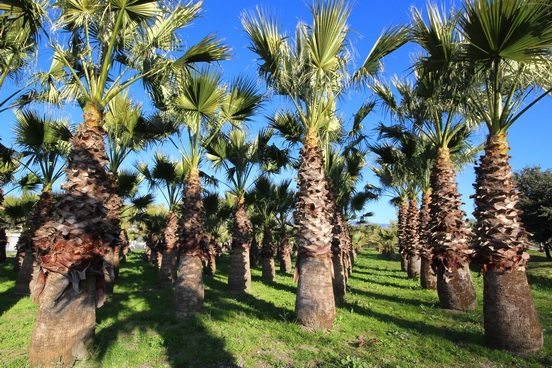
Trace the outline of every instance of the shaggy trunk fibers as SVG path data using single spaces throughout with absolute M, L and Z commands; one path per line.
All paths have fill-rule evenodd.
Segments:
M 178 238 L 180 253 L 180 261 L 178 278 L 174 294 L 174 305 L 177 315 L 185 318 L 202 309 L 204 297 L 203 274 L 202 260 L 207 258 L 206 256 L 210 240 L 209 236 L 204 231 L 204 212 L 201 185 L 198 168 L 191 168 L 184 194 L 186 199 L 182 202 L 181 211 L 182 215 L 179 229 Z
M 229 290 L 235 293 L 242 293 L 247 291 L 251 285 L 250 258 L 249 251 L 251 239 L 251 233 L 252 227 L 247 210 L 244 198 L 240 197 L 237 201 L 233 231 L 232 250 L 232 255 L 228 280 Z
M 481 271 L 484 277 L 484 318 L 485 334 L 488 346 L 507 350 L 517 353 L 525 353 L 540 350 L 543 345 L 543 333 L 525 273 L 526 262 L 529 257 L 526 251 L 529 242 L 527 233 L 523 227 L 516 207 L 518 196 L 514 186 L 508 152 L 509 149 L 505 135 L 489 136 L 480 166 L 476 168 L 477 177 L 475 186 L 476 190 L 475 199 L 476 208 L 474 215 L 477 221 L 476 227 L 475 260 L 481 264 Z
M 296 196 L 296 205 L 295 220 L 298 231 L 297 240 L 299 259 L 296 272 L 298 277 L 298 285 L 295 309 L 298 321 L 306 327 L 316 329 L 331 329 L 335 316 L 335 305 L 331 273 L 331 249 L 332 235 L 331 208 L 327 205 L 328 187 L 323 160 L 317 137 L 307 136 L 301 151 L 301 163 L 298 172 L 299 189 Z
M 177 242 L 177 233 L 178 219 L 172 210 L 168 212 L 167 219 L 167 224 L 164 233 L 164 239 L 165 247 L 162 252 L 162 256 L 160 261 L 159 278 L 160 282 L 165 285 L 174 284 L 176 280 L 178 255 Z
M 422 288 L 434 290 L 437 289 L 437 277 L 431 266 L 433 258 L 433 254 L 429 242 L 430 231 L 428 228 L 430 220 L 431 189 L 427 188 L 422 195 L 422 203 L 420 208 L 419 221 L 419 239 L 421 263 L 420 270 L 420 284 Z
M 407 218 L 408 208 L 408 204 L 406 200 L 402 200 L 399 206 L 398 211 L 398 236 L 399 250 L 399 254 L 401 258 L 401 269 L 403 272 L 407 272 L 408 266 L 407 256 L 406 249 Z
M 429 224 L 430 234 L 429 243 L 433 249 L 433 266 L 436 271 L 438 279 L 438 292 L 441 306 L 448 309 L 463 310 L 476 309 L 475 291 L 469 270 L 469 257 L 471 253 L 468 247 L 472 232 L 467 228 L 464 218 L 465 214 L 461 209 L 460 195 L 458 192 L 454 169 L 451 161 L 449 149 L 441 147 L 438 151 L 437 158 L 432 169 L 430 178 L 431 186 L 430 220 Z
M 405 250 L 407 254 L 407 270 L 408 278 L 415 279 L 419 277 L 421 265 L 420 255 L 419 232 L 419 228 L 418 207 L 416 199 L 411 199 L 408 206 L 405 233 L 404 237 L 405 239 Z
M 335 300 L 339 302 L 343 300 L 345 295 L 346 289 L 346 269 L 344 266 L 344 261 L 342 253 L 332 254 L 333 273 L 334 277 L 333 277 L 332 281 Z
M 292 264 L 291 255 L 292 249 L 287 236 L 287 233 L 284 226 L 282 232 L 279 249 L 280 271 L 287 274 L 292 272 Z
M 425 289 L 436 290 L 437 288 L 437 276 L 433 270 L 431 266 L 432 259 L 422 254 L 421 259 L 420 282 L 421 287 Z
M 272 236 L 269 225 L 265 225 L 263 232 L 262 259 L 263 257 L 262 272 L 262 276 L 264 281 L 269 282 L 273 282 L 275 278 L 275 264 L 274 255 L 275 249 Z

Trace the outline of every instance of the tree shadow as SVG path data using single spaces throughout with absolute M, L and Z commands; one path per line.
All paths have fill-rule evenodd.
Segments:
M 426 307 L 435 307 L 439 303 L 433 303 L 419 300 L 415 299 L 405 298 L 394 296 L 377 293 L 372 292 L 355 288 L 348 288 L 352 293 L 357 294 L 363 295 L 367 297 L 376 299 L 377 300 L 385 300 L 396 303 L 401 304 L 409 304 L 417 307 L 422 305 Z
M 355 312 L 366 316 L 375 318 L 386 323 L 394 324 L 395 326 L 418 333 L 422 335 L 432 335 L 439 339 L 448 340 L 457 345 L 463 346 L 474 352 L 480 353 L 480 347 L 484 345 L 484 337 L 482 333 L 458 330 L 454 330 L 438 327 L 422 321 L 414 321 L 400 318 L 390 314 L 379 313 L 361 306 L 355 303 L 345 302 L 342 307 Z
M 15 281 L 17 277 L 17 273 L 12 270 L 14 259 L 13 257 L 8 257 L 6 261 L 0 264 L 0 280 L 8 280 L 13 281 L 13 286 L 8 289 L 0 294 L 0 316 L 1 316 L 8 311 L 15 305 L 24 297 L 26 297 L 26 295 L 20 293 L 16 293 L 16 289 Z
M 369 273 L 370 269 L 365 269 L 369 271 L 363 271 L 359 270 L 355 269 L 353 269 L 353 274 L 358 274 L 370 276 L 376 276 L 380 277 L 382 276 L 394 278 L 403 279 L 403 280 L 407 278 L 406 273 L 403 274 L 405 275 L 398 275 L 392 274 L 378 273 L 370 272 Z M 384 270 L 382 271 L 390 272 L 394 272 L 394 270 Z M 398 271 L 401 272 L 403 271 Z
M 364 282 L 376 284 L 384 286 L 390 286 L 388 287 L 407 289 L 412 289 L 412 286 L 389 282 L 385 282 L 372 279 L 359 277 L 353 274 L 349 277 L 352 279 L 356 279 Z M 407 280 L 406 278 L 403 280 Z
M 139 271 L 126 274 L 123 265 L 117 285 L 122 283 L 136 291 L 128 293 L 117 293 L 117 287 L 104 307 L 97 310 L 97 325 L 100 326 L 104 323 L 108 326 L 103 328 L 96 334 L 94 347 L 96 358 L 101 362 L 114 342 L 118 340 L 122 334 L 133 335 L 139 334 L 144 337 L 152 336 L 156 333 L 161 337 L 164 352 L 171 367 L 197 366 L 206 367 L 238 367 L 235 359 L 225 348 L 225 341 L 213 335 L 201 319 L 197 316 L 186 319 L 179 319 L 172 311 L 172 301 L 173 291 L 169 288 L 160 288 L 157 284 L 157 276 L 145 277 Z M 140 311 L 132 313 L 127 312 L 129 303 L 136 303 L 134 307 Z M 150 270 L 142 266 L 142 272 L 155 272 L 152 265 Z M 145 344 L 139 344 L 142 349 Z M 111 323 L 112 319 L 117 322 Z M 153 281 L 148 283 L 148 279 Z M 145 346 L 149 346 L 146 341 Z

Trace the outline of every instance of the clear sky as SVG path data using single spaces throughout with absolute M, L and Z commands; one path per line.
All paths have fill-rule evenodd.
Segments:
M 307 6 L 308 2 L 303 0 L 282 0 L 278 1 L 262 0 L 204 0 L 204 15 L 183 31 L 183 38 L 191 45 L 209 33 L 216 32 L 233 48 L 233 59 L 221 63 L 226 80 L 230 80 L 239 74 L 256 76 L 255 55 L 247 49 L 248 42 L 240 23 L 240 14 L 245 10 L 254 10 L 257 5 L 272 9 L 286 30 L 292 35 L 298 19 L 311 23 L 311 17 Z M 543 169 L 552 167 L 551 160 L 552 116 L 550 110 L 552 106 L 550 98 L 546 98 L 513 125 L 510 131 L 509 140 L 511 145 L 512 165 L 515 171 L 531 165 L 540 165 Z M 354 2 L 354 9 L 349 23 L 354 32 L 352 36 L 352 44 L 356 52 L 356 65 L 361 64 L 379 35 L 384 28 L 408 21 L 408 16 L 411 5 L 424 9 L 426 0 L 392 0 L 388 1 L 358 0 Z M 387 76 L 395 75 L 404 76 L 408 74 L 408 69 L 414 49 L 410 46 L 384 59 Z M 377 202 L 370 203 L 366 209 L 375 213 L 370 222 L 385 223 L 396 219 L 396 210 L 388 204 L 389 197 L 384 197 Z M 468 196 L 473 193 L 473 165 L 464 170 L 459 176 L 459 189 L 463 196 L 466 211 L 470 217 L 474 206 Z M 367 130 L 372 129 L 379 122 L 390 123 L 385 117 L 376 112 L 365 120 L 364 125 Z M 360 94 L 352 97 L 342 108 L 345 115 L 357 108 L 365 97 Z M 12 139 L 8 128 L 0 130 L 3 143 L 9 145 Z M 7 122 L 12 123 L 13 117 L 11 113 L 3 113 L 4 128 Z M 139 100 L 143 95 L 138 85 L 131 93 Z M 377 184 L 368 171 L 364 180 Z M 80 122 L 81 118 L 73 113 L 74 122 Z M 450 5 L 450 1 L 437 1 L 441 4 Z M 262 124 L 262 118 L 256 120 L 255 124 Z M 266 113 L 270 112 L 274 107 L 268 106 Z M 5 96 L 8 91 L 4 89 L 0 94 Z M 47 68 L 47 64 L 39 67 Z M 133 163 L 128 161 L 127 167 Z

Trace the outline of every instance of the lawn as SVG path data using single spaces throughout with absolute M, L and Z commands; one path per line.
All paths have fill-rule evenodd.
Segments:
M 536 303 L 545 333 L 545 347 L 540 353 L 527 356 L 516 356 L 505 352 L 485 348 L 482 324 L 482 279 L 473 273 L 480 306 L 475 312 L 462 313 L 439 309 L 436 292 L 421 289 L 416 281 L 407 279 L 397 261 L 390 261 L 369 248 L 360 253 L 349 283 L 349 291 L 344 302 L 338 306 L 336 324 L 331 331 L 309 332 L 294 322 L 295 285 L 291 275 L 278 274 L 273 284 L 262 282 L 260 268 L 252 271 L 253 280 L 251 294 L 236 296 L 226 293 L 229 255 L 221 257 L 217 276 L 205 278 L 205 306 L 202 313 L 189 320 L 180 320 L 172 314 L 172 289 L 159 286 L 155 269 L 144 261 L 141 253 L 133 253 L 122 266 L 119 280 L 114 292 L 104 306 L 97 310 L 96 338 L 92 358 L 76 363 L 77 367 L 374 367 L 552 367 L 552 262 L 535 255 L 530 262 L 529 275 Z M 28 367 L 27 350 L 37 308 L 28 297 L 18 297 L 12 293 L 16 276 L 11 270 L 11 263 L 0 264 L 0 367 Z

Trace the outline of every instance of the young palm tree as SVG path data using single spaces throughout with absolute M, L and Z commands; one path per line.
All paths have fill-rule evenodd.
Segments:
M 21 151 L 19 160 L 22 166 L 36 177 L 42 185 L 42 191 L 33 216 L 28 226 L 18 239 L 17 250 L 25 254 L 16 284 L 17 293 L 30 294 L 29 284 L 31 280 L 35 263 L 38 256 L 44 255 L 47 250 L 42 250 L 41 254 L 37 254 L 38 249 L 33 245 L 33 238 L 35 234 L 51 217 L 53 202 L 52 185 L 62 176 L 65 165 L 64 158 L 68 154 L 70 146 L 69 142 L 72 134 L 66 122 L 54 120 L 48 117 L 44 117 L 33 111 L 28 110 L 16 112 L 17 123 L 14 129 L 15 143 Z
M 266 151 L 277 149 L 273 146 L 269 146 L 268 142 L 273 134 L 269 131 L 264 131 L 258 134 L 254 141 L 248 141 L 244 129 L 233 129 L 227 134 L 219 134 L 207 148 L 207 157 L 215 169 L 224 171 L 229 191 L 228 196 L 234 199 L 234 222 L 232 234 L 232 257 L 228 281 L 230 292 L 244 293 L 250 288 L 251 282 L 249 251 L 251 240 L 252 226 L 246 202 L 246 191 L 252 184 L 252 175 L 257 166 L 262 165 L 262 169 L 268 172 L 278 170 L 281 165 L 271 161 Z
M 175 310 L 179 316 L 186 317 L 202 308 L 204 296 L 202 273 L 202 259 L 207 257 L 206 252 L 210 243 L 210 239 L 204 228 L 205 222 L 200 175 L 200 166 L 204 158 L 207 147 L 227 122 L 237 126 L 250 119 L 258 107 L 262 99 L 254 84 L 247 79 L 239 78 L 229 86 L 225 86 L 222 82 L 220 73 L 213 69 L 203 69 L 198 71 L 187 72 L 177 75 L 177 84 L 169 91 L 167 100 L 170 106 L 170 113 L 174 119 L 182 123 L 182 127 L 177 136 L 180 144 L 170 138 L 180 152 L 190 171 L 186 179 L 185 196 L 181 210 L 182 216 L 179 224 L 178 243 L 180 258 L 179 271 L 174 300 Z
M 49 71 L 40 75 L 38 99 L 53 102 L 77 100 L 83 111 L 84 123 L 80 125 L 74 138 L 67 171 L 66 193 L 57 206 L 57 218 L 37 240 L 45 248 L 51 245 L 60 251 L 50 254 L 43 264 L 38 285 L 42 291 L 37 293 L 40 308 L 30 347 L 31 364 L 36 365 L 56 360 L 68 365 L 77 356 L 87 355 L 85 344 L 92 339 L 95 326 L 95 307 L 102 305 L 101 284 L 101 251 L 118 239 L 120 229 L 110 220 L 105 221 L 104 217 L 119 210 L 109 207 L 115 203 L 110 200 L 114 189 L 112 178 L 105 169 L 108 162 L 104 142 L 104 110 L 110 101 L 139 80 L 149 87 L 166 71 L 199 62 L 226 59 L 228 50 L 212 36 L 208 36 L 196 46 L 191 47 L 177 60 L 173 61 L 166 57 L 167 53 L 181 51 L 183 47 L 177 31 L 199 16 L 201 12 L 201 2 L 183 5 L 151 0 L 140 1 L 130 0 L 90 2 L 86 1 L 61 0 L 55 4 L 59 12 L 55 28 L 67 32 L 61 39 L 69 41 L 66 47 L 51 39 L 51 46 L 54 50 L 53 62 Z M 66 288 L 62 298 L 56 299 Z M 72 289 L 70 280 L 75 280 Z
M 320 143 L 322 129 L 331 130 L 340 124 L 336 114 L 337 101 L 342 92 L 350 85 L 348 68 L 350 60 L 347 20 L 352 8 L 343 0 L 314 1 L 310 9 L 313 16 L 313 25 L 301 23 L 297 26 L 295 44 L 291 38 L 282 33 L 275 19 L 264 11 L 258 9 L 256 13 L 243 14 L 242 23 L 251 41 L 251 50 L 260 57 L 259 74 L 276 93 L 287 97 L 293 105 L 303 127 L 303 145 L 298 175 L 299 189 L 297 193 L 295 221 L 298 228 L 297 244 L 299 249 L 298 272 L 298 287 L 296 303 L 296 313 L 299 323 L 312 328 L 331 329 L 335 316 L 335 311 L 330 268 L 332 228 L 331 221 L 331 210 L 327 205 L 328 189 Z M 380 42 L 390 38 L 382 37 L 374 48 L 360 70 L 362 74 L 371 74 L 378 69 L 380 59 L 402 42 Z
M 469 100 L 469 104 L 478 120 L 483 122 L 488 130 L 485 152 L 476 171 L 475 215 L 477 222 L 476 229 L 475 258 L 481 265 L 481 270 L 484 275 L 484 321 L 486 341 L 489 346 L 521 353 L 538 350 L 543 346 L 543 335 L 525 272 L 525 265 L 529 257 L 526 251 L 529 242 L 516 209 L 517 198 L 509 162 L 507 135 L 508 129 L 532 106 L 551 92 L 550 82 L 552 31 L 552 20 L 549 2 L 524 0 L 467 0 L 460 18 L 460 31 L 464 38 L 461 59 L 470 63 L 480 84 L 476 90 L 480 93 Z M 544 88 L 532 101 L 530 94 Z
M 168 213 L 166 217 L 166 224 L 163 236 L 163 248 L 159 271 L 159 279 L 162 284 L 171 284 L 176 283 L 178 254 L 177 251 L 178 236 L 177 232 L 178 224 L 177 208 L 183 198 L 185 181 L 189 173 L 189 168 L 185 162 L 172 160 L 168 157 L 160 153 L 155 153 L 151 167 L 145 163 L 141 163 L 136 166 L 137 169 L 144 177 L 148 181 L 150 189 L 156 188 L 160 191 L 165 200 L 168 205 Z

